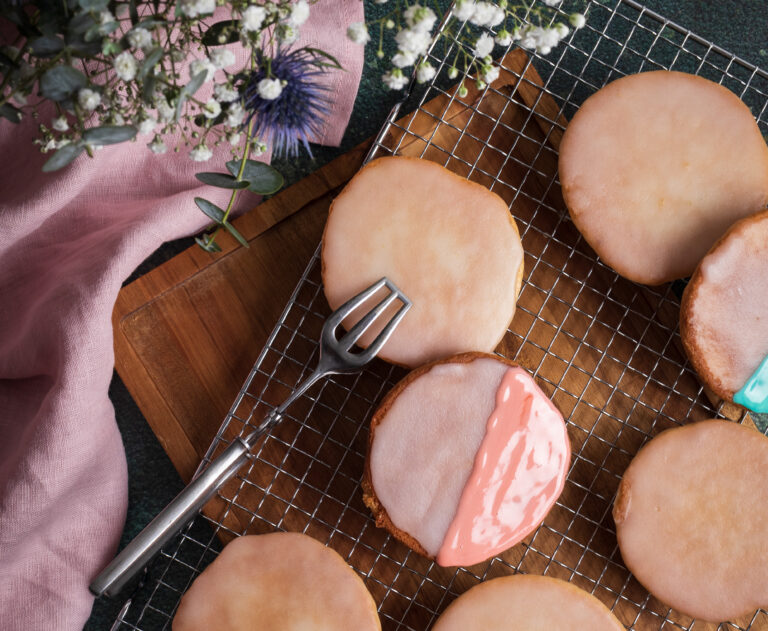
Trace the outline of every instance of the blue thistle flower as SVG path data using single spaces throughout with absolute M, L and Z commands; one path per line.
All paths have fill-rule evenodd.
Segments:
M 329 64 L 323 61 L 315 51 L 304 48 L 290 51 L 279 49 L 269 62 L 262 51 L 257 52 L 258 70 L 249 75 L 242 90 L 244 97 L 244 106 L 248 112 L 246 125 L 255 117 L 253 134 L 272 145 L 275 155 L 297 156 L 300 142 L 311 156 L 311 151 L 308 143 L 309 137 L 320 132 L 322 122 L 330 112 L 330 100 L 327 87 L 320 85 L 317 80 Z M 269 101 L 260 97 L 257 88 L 258 83 L 264 78 L 277 78 L 284 82 L 283 90 L 277 98 Z

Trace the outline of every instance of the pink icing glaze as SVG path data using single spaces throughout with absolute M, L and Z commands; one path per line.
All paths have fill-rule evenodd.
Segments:
M 536 384 L 530 375 L 522 369 L 515 367 L 507 370 L 496 394 L 496 406 L 487 423 L 485 435 L 475 458 L 472 472 L 462 492 L 457 511 L 450 525 L 437 556 L 437 562 L 444 566 L 466 566 L 480 562 L 497 554 L 517 543 L 538 526 L 562 492 L 570 459 L 570 446 L 562 415 Z

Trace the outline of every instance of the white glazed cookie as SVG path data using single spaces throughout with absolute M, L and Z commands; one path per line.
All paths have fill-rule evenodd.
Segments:
M 431 161 L 405 157 L 388 157 L 375 160 L 361 169 L 332 203 L 322 242 L 322 273 L 325 294 L 332 310 L 380 278 L 386 275 L 411 299 L 413 306 L 379 354 L 383 359 L 410 367 L 463 351 L 492 351 L 501 340 L 513 316 L 522 278 L 523 252 L 518 230 L 505 202 L 483 186 L 470 182 Z M 370 343 L 377 331 L 362 337 L 362 345 Z
M 518 543 L 539 525 L 561 493 L 570 461 L 570 445 L 562 416 L 528 373 L 510 361 L 488 354 L 466 353 L 427 365 L 410 373 L 387 395 L 371 421 L 368 457 L 363 481 L 364 499 L 379 524 L 408 546 L 446 566 L 468 566 L 485 560 Z
M 273 533 L 239 537 L 228 544 L 220 555 L 198 576 L 182 598 L 172 624 L 173 631 L 282 631 L 299 628 L 303 631 L 337 631 L 342 628 L 363 631 L 382 631 L 374 601 L 361 579 L 337 553 L 309 536 L 296 533 Z
M 765 543 L 768 520 L 768 438 L 755 430 L 728 421 L 711 420 L 694 423 L 662 432 L 643 447 L 631 462 L 621 481 L 613 512 L 622 558 L 637 579 L 658 599 L 682 613 L 711 622 L 726 621 L 768 605 L 768 548 Z
M 548 577 L 518 574 L 494 579 L 476 585 L 454 601 L 439 618 L 431 631 L 626 631 L 613 614 L 593 595 L 565 581 Z
M 655 71 L 623 77 L 609 84 L 587 99 L 568 125 L 560 147 L 559 170 L 563 196 L 573 221 L 602 260 L 622 275 L 634 281 L 654 285 L 690 275 L 701 258 L 734 221 L 763 209 L 768 201 L 768 148 L 748 107 L 729 90 L 704 78 L 679 72 Z
M 756 412 L 768 412 L 768 210 L 736 222 L 702 260 L 685 290 L 681 304 L 681 337 L 687 353 L 694 367 L 706 385 L 722 398 L 735 401 Z

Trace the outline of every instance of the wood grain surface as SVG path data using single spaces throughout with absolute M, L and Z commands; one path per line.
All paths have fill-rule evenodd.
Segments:
M 479 103 L 474 89 L 462 100 L 448 91 L 402 119 L 382 142 L 402 154 L 429 158 L 492 189 L 509 203 L 523 230 L 525 277 L 518 310 L 499 351 L 533 373 L 567 419 L 575 461 L 559 504 L 537 532 L 499 557 L 506 563 L 454 574 L 395 547 L 376 554 L 382 535 L 359 518 L 366 513 L 356 481 L 362 475 L 365 435 L 336 419 L 341 405 L 351 419 L 368 405 L 329 386 L 303 427 L 284 423 L 275 430 L 282 442 L 263 448 L 261 458 L 278 463 L 263 484 L 274 497 L 290 498 L 291 507 L 254 488 L 223 489 L 239 506 L 210 502 L 204 512 L 236 534 L 267 529 L 253 519 L 256 512 L 288 529 L 305 530 L 332 545 L 372 580 L 366 581 L 388 620 L 404 620 L 415 628 L 425 628 L 433 613 L 448 604 L 442 584 L 455 596 L 477 582 L 477 575 L 494 576 L 511 568 L 566 578 L 612 605 L 621 622 L 636 629 L 657 629 L 668 610 L 632 579 L 621 563 L 610 518 L 610 503 L 624 469 L 646 439 L 682 419 L 699 420 L 712 415 L 711 407 L 699 397 L 700 385 L 691 371 L 680 371 L 686 357 L 670 332 L 676 328 L 679 308 L 669 288 L 647 290 L 620 278 L 600 264 L 565 214 L 560 192 L 556 185 L 557 151 L 566 122 L 525 55 L 517 49 L 503 61 L 507 68 Z M 320 240 L 329 202 L 361 165 L 368 146 L 362 145 L 234 221 L 251 246 L 245 249 L 223 235 L 221 253 L 212 255 L 193 247 L 122 289 L 113 316 L 117 370 L 183 479 L 189 480 L 205 453 Z M 345 454 L 321 454 L 339 465 L 328 471 L 299 451 L 284 450 L 301 438 L 310 454 L 312 436 L 330 436 L 317 449 L 349 444 Z M 302 324 L 307 339 L 315 339 L 323 320 L 319 316 Z M 356 384 L 380 397 L 383 382 Z M 333 523 L 350 536 L 334 537 L 324 524 Z M 768 616 L 762 615 L 750 628 L 768 630 Z M 284 394 L 278 385 L 268 396 L 276 405 Z M 300 378 L 299 369 L 281 381 L 289 386 Z M 313 490 L 326 488 L 328 498 L 345 498 L 335 504 Z M 349 542 L 364 536 L 367 548 Z M 690 619 L 674 616 L 677 624 L 690 625 Z M 328 510 L 323 522 L 310 518 Z M 399 558 L 414 571 L 403 573 Z M 695 623 L 697 631 L 717 626 Z M 395 593 L 382 587 L 397 581 Z M 306 501 L 305 510 L 289 509 Z M 253 466 L 247 475 L 263 475 Z M 429 574 L 426 588 L 419 577 Z M 418 603 L 408 595 L 413 587 Z

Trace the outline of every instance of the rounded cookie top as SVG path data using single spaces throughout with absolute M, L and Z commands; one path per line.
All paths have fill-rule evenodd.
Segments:
M 415 550 L 445 566 L 470 565 L 486 560 L 519 542 L 540 524 L 562 491 L 570 459 L 570 447 L 562 416 L 525 370 L 510 362 L 489 354 L 467 353 L 430 364 L 412 372 L 387 395 L 372 419 L 364 482 L 364 499 L 375 515 L 378 523 Z
M 182 598 L 172 624 L 173 631 L 283 631 L 287 629 L 300 629 L 308 631 L 333 631 L 346 628 L 364 631 L 381 631 L 376 605 L 361 579 L 336 552 L 307 535 L 281 532 L 271 534 L 242 536 L 230 542 L 216 559 L 198 576 Z
M 702 260 L 685 291 L 681 306 L 681 335 L 689 358 L 704 382 L 720 397 L 731 400 L 751 381 L 760 382 L 760 369 L 768 357 L 768 218 L 768 210 L 736 222 Z M 737 401 L 756 411 L 768 412 L 768 373 L 762 395 Z
M 624 631 L 624 627 L 600 600 L 587 592 L 567 582 L 549 577 L 520 574 L 493 579 L 476 585 L 452 602 L 434 625 L 432 631 L 528 631 L 532 630 L 583 631 Z
M 568 125 L 560 147 L 559 169 L 564 199 L 575 225 L 604 262 L 630 280 L 653 285 L 690 275 L 700 259 L 734 221 L 763 209 L 768 199 L 768 149 L 749 108 L 727 89 L 706 79 L 684 73 L 662 70 L 631 75 L 612 82 L 587 99 Z
M 332 204 L 322 241 L 322 272 L 325 295 L 332 310 L 380 278 L 387 275 L 412 301 L 413 306 L 378 355 L 386 360 L 412 367 L 462 351 L 492 351 L 503 337 L 514 313 L 522 278 L 523 250 L 518 231 L 506 204 L 498 195 L 427 160 L 403 157 L 385 157 L 369 163 L 354 176 Z M 364 346 L 372 341 L 376 330 L 361 339 Z
M 768 604 L 768 549 L 765 545 L 766 524 L 768 520 L 768 438 L 754 430 L 729 421 L 709 420 L 664 431 L 644 446 L 630 464 L 621 481 L 613 512 L 622 559 L 635 577 L 658 599 L 682 613 L 711 622 L 727 621 Z

